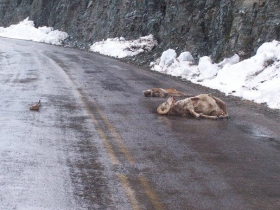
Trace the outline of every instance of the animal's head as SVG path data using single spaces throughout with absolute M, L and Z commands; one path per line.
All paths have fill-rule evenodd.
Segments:
M 229 115 L 226 113 L 221 109 L 219 109 L 215 110 L 212 114 L 213 114 L 219 118 L 229 118 Z
M 147 89 L 149 90 L 143 91 L 144 96 L 146 97 L 153 96 L 153 92 L 154 93 L 152 89 Z
M 143 91 L 144 96 L 147 97 L 164 97 L 168 94 L 164 92 L 166 91 L 165 90 L 160 88 L 153 88 L 149 89 L 145 91 Z
M 222 110 L 221 109 L 217 111 L 216 112 L 218 117 L 221 118 L 227 118 L 230 116 Z
M 173 97 L 169 97 L 167 101 L 161 104 L 157 109 L 158 114 L 165 115 L 163 114 L 167 114 L 174 105 L 175 103 L 175 99 Z

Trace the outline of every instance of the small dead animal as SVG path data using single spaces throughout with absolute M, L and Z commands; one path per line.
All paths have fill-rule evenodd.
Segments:
M 30 106 L 30 110 L 38 111 L 40 107 L 40 99 L 39 102 L 37 104 Z
M 145 91 L 143 91 L 144 96 L 147 97 L 161 97 L 163 98 L 168 96 L 181 97 L 191 97 L 195 95 L 185 94 L 173 88 L 164 89 L 162 88 L 152 88 L 150 89 L 149 89 Z

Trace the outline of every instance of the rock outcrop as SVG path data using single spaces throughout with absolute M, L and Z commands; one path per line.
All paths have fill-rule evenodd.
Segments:
M 183 51 L 190 51 L 195 58 L 206 55 L 211 55 L 215 61 L 220 61 L 222 58 L 230 56 L 236 53 L 242 58 L 246 58 L 254 54 L 256 50 L 262 43 L 275 39 L 280 40 L 280 0 L 274 0 L 167 0 L 57 0 L 2 0 L 0 3 L 0 26 L 6 26 L 17 23 L 27 17 L 34 21 L 36 26 L 51 26 L 62 31 L 65 31 L 70 35 L 65 45 L 86 49 L 95 42 L 103 39 L 123 36 L 127 39 L 133 39 L 150 34 L 154 35 L 159 44 L 148 57 L 142 56 L 138 56 L 137 64 L 147 64 L 152 58 L 159 57 L 163 50 L 170 48 L 174 48 L 179 54 Z

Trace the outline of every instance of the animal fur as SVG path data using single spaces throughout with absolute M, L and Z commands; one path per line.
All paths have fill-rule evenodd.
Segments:
M 183 116 L 192 115 L 198 118 L 216 119 L 221 118 L 228 118 L 229 116 L 226 105 L 222 100 L 209 94 L 203 94 L 193 97 L 191 97 L 176 101 L 173 97 L 169 97 L 167 101 L 161 104 L 157 109 L 158 114 L 165 115 L 163 114 L 174 115 L 178 115 Z

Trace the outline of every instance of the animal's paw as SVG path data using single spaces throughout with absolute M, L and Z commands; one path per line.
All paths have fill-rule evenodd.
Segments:
M 217 118 L 222 119 L 228 119 L 229 117 L 229 115 L 221 115 Z
M 200 119 L 201 118 L 203 114 L 201 113 L 197 115 L 195 115 L 196 119 Z

